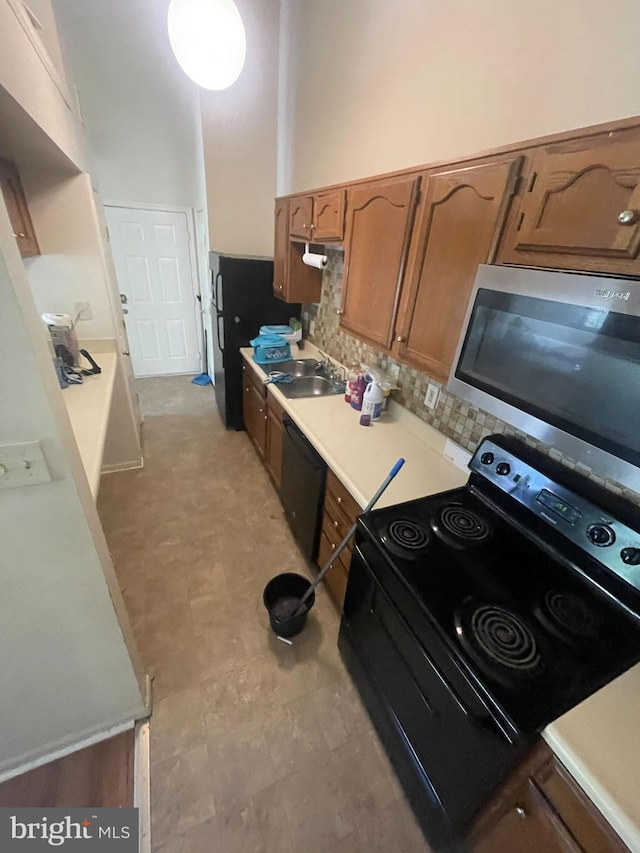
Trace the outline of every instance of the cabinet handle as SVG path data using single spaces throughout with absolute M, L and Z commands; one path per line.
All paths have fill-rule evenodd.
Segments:
M 18 236 L 21 238 L 25 238 L 25 233 L 21 232 L 20 231 Z
M 339 525 L 339 523 L 338 521 L 334 521 L 333 523 L 334 527 L 335 528 L 337 529 Z
M 340 316 L 344 314 L 343 310 L 339 309 L 337 309 L 336 312 L 336 314 Z
M 396 337 L 396 341 L 399 342 L 405 342 L 406 340 L 407 339 L 403 336 L 400 336 L 400 335 Z
M 621 225 L 625 226 L 630 225 L 634 223 L 636 219 L 636 211 L 634 210 L 628 209 L 621 212 L 618 216 L 618 221 Z
M 337 498 L 337 502 L 340 506 L 344 500 L 340 497 Z
M 517 816 L 521 819 L 526 819 L 527 815 L 526 811 L 525 810 L 522 806 L 516 806 L 515 808 L 515 812 Z
M 331 549 L 333 550 L 337 549 L 335 548 L 337 547 L 335 543 L 332 543 L 331 545 Z
M 263 410 L 261 407 L 259 410 L 260 414 L 261 412 L 262 414 Z
M 307 224 L 303 224 L 303 226 L 302 226 L 304 230 L 307 230 L 308 229 L 308 225 Z

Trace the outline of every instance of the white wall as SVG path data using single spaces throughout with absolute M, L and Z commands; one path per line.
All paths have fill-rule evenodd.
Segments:
M 75 317 L 75 303 L 89 301 L 93 318 L 78 320 L 77 333 L 79 338 L 116 338 L 115 325 L 102 256 L 102 239 L 94 206 L 94 198 L 89 176 L 83 173 L 68 177 L 55 174 L 46 169 L 34 169 L 26 167 L 21 170 L 22 180 L 42 255 L 24 261 L 29 281 L 39 312 L 67 313 Z
M 204 194 L 197 87 L 184 75 L 173 57 L 167 35 L 166 16 L 169 0 L 109 0 L 105 2 L 88 2 L 84 0 L 54 0 L 54 7 L 70 75 L 77 88 L 87 131 L 92 175 L 105 202 L 109 201 L 203 208 Z
M 220 92 L 201 91 L 202 116 L 208 200 L 210 243 L 213 250 L 231 253 L 259 255 L 273 257 L 273 202 L 276 192 L 278 91 L 279 0 L 236 0 L 244 22 L 247 39 L 247 53 L 245 66 L 238 80 L 227 90 Z
M 640 52 L 638 48 L 640 5 L 636 0 L 538 0 L 478 2 L 474 0 L 348 0 L 291 0 L 296 10 L 294 63 L 290 82 L 295 100 L 293 135 L 293 176 L 291 189 L 299 190 L 470 153 L 526 138 L 640 114 Z
M 67 750 L 87 738 L 98 738 L 113 727 L 130 724 L 145 711 L 139 684 L 140 670 L 131 660 L 123 632 L 130 635 L 122 601 L 96 512 L 73 439 L 65 408 L 24 270 L 11 231 L 6 208 L 0 196 L 0 339 L 2 346 L 0 370 L 0 442 L 40 440 L 54 478 L 51 483 L 0 491 L 0 589 L 0 695 L 3 699 L 0 732 L 0 778 L 32 763 L 40 763 L 58 750 Z

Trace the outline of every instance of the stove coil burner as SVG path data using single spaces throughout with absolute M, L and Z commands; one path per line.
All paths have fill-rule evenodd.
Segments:
M 456 617 L 457 634 L 465 647 L 478 663 L 485 668 L 491 665 L 490 674 L 504 681 L 513 676 L 537 676 L 543 670 L 543 658 L 534 633 L 520 617 L 508 609 L 495 605 L 481 605 L 473 608 L 470 617 Z
M 429 542 L 429 532 L 418 522 L 406 519 L 399 519 L 391 522 L 387 527 L 386 534 L 382 537 L 385 544 L 392 552 L 401 557 L 419 557 L 426 549 Z
M 562 590 L 553 589 L 547 591 L 544 596 L 543 606 L 536 613 L 542 623 L 554 633 L 564 639 L 571 637 L 579 637 L 587 639 L 593 639 L 598 638 L 600 625 L 598 618 L 583 600 L 572 593 Z
M 491 527 L 485 518 L 473 511 L 466 508 L 459 504 L 449 504 L 441 509 L 436 518 L 432 520 L 432 528 L 446 543 L 458 548 L 463 548 L 467 546 L 478 546 L 487 543 L 491 537 Z

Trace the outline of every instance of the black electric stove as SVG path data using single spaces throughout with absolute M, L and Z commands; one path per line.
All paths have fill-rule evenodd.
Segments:
M 484 440 L 470 463 L 471 475 L 465 487 L 372 512 L 359 520 L 339 642 L 341 651 L 383 740 L 430 844 L 435 850 L 464 849 L 464 837 L 474 816 L 545 726 L 640 660 L 640 511 L 514 439 L 494 436 Z

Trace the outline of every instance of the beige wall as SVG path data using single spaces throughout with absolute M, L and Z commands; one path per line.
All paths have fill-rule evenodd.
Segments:
M 640 53 L 638 43 L 640 4 L 635 0 L 521 0 L 428 0 L 321 0 L 290 0 L 296 7 L 292 84 L 295 106 L 292 132 L 293 170 L 292 190 L 299 190 L 468 153 L 522 139 L 619 118 L 640 114 Z
M 242 16 L 247 36 L 247 60 L 241 76 L 229 89 L 221 92 L 201 91 L 201 98 L 210 241 L 212 250 L 234 253 L 273 256 L 273 200 L 276 193 L 276 173 L 278 80 L 279 0 L 237 0 L 237 5 Z

